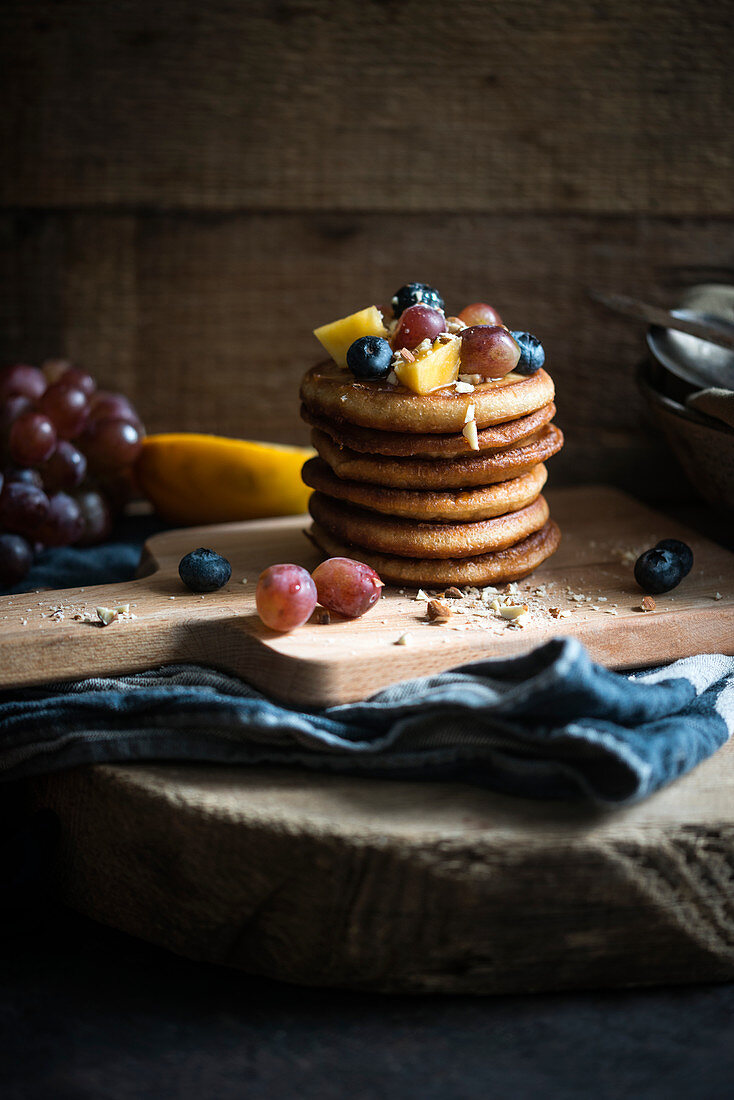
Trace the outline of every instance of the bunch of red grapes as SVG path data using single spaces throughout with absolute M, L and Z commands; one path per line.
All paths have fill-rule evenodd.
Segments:
M 132 466 L 140 450 L 144 428 L 132 404 L 122 394 L 99 390 L 93 376 L 63 360 L 48 360 L 41 369 L 22 363 L 0 370 L 0 586 L 11 586 L 26 576 L 35 556 L 48 547 L 96 544 L 109 536 L 114 517 L 130 494 Z

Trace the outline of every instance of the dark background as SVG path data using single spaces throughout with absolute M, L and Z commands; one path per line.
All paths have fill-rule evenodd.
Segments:
M 632 374 L 642 351 L 642 329 L 590 304 L 587 286 L 643 293 L 673 304 L 683 285 L 701 278 L 730 278 L 734 263 L 734 98 L 731 93 L 732 6 L 710 0 L 342 0 L 97 0 L 6 0 L 2 10 L 2 113 L 0 361 L 67 354 L 134 398 L 150 430 L 195 429 L 284 441 L 306 439 L 295 400 L 299 376 L 318 355 L 312 327 L 388 297 L 403 282 L 416 279 L 438 285 L 452 310 L 479 299 L 495 304 L 510 327 L 535 331 L 546 344 L 567 445 L 553 464 L 554 482 L 605 479 L 657 498 L 686 492 L 658 440 L 645 425 Z
M 510 327 L 535 331 L 546 345 L 567 444 L 551 468 L 554 483 L 608 480 L 653 499 L 684 502 L 690 491 L 644 417 L 632 374 L 643 352 L 643 330 L 590 304 L 587 287 L 620 290 L 671 304 L 692 281 L 730 280 L 734 271 L 732 6 L 709 0 L 251 0 L 6 0 L 0 11 L 0 362 L 67 355 L 134 399 L 150 430 L 194 429 L 285 441 L 305 441 L 297 410 L 297 382 L 318 351 L 310 329 L 372 302 L 383 303 L 403 281 L 437 284 L 452 311 L 480 298 L 495 304 Z M 185 961 L 82 920 L 43 897 L 8 919 L 0 953 L 0 1088 L 10 1098 L 123 1097 L 442 1097 L 541 1096 L 723 1097 L 730 1095 L 733 987 L 531 998 L 385 998 L 294 989 Z

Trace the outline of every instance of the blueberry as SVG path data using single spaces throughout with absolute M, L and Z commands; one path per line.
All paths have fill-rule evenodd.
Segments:
M 191 590 L 195 592 L 212 592 L 219 589 L 228 582 L 231 576 L 231 566 L 228 560 L 210 549 L 199 548 L 184 556 L 179 563 L 179 574 L 184 584 Z
M 393 313 L 396 320 L 411 305 L 422 304 L 444 312 L 445 308 L 443 299 L 435 288 L 423 283 L 411 283 L 403 286 L 393 295 L 391 303 L 393 308 Z
M 680 559 L 668 549 L 653 548 L 644 552 L 637 560 L 634 567 L 635 580 L 644 591 L 653 594 L 658 594 L 668 592 L 677 586 L 683 578 L 684 572 Z
M 530 375 L 538 371 L 545 364 L 545 353 L 542 345 L 538 338 L 528 332 L 512 331 L 511 335 L 520 348 L 521 356 L 519 361 L 514 369 L 518 374 Z
M 664 539 L 657 543 L 655 549 L 660 550 L 669 550 L 678 560 L 682 569 L 682 575 L 685 576 L 689 574 L 692 568 L 694 559 L 692 549 L 684 542 L 677 539 Z
M 387 340 L 374 336 L 364 336 L 352 343 L 347 352 L 347 365 L 356 378 L 371 380 L 385 378 L 390 371 L 393 352 Z

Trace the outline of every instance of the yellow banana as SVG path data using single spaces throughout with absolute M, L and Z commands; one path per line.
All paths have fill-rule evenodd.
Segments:
M 308 448 L 190 433 L 168 433 L 146 436 L 136 466 L 136 475 L 140 489 L 163 518 L 172 524 L 193 525 L 305 513 L 311 490 L 301 482 L 301 465 L 315 453 Z

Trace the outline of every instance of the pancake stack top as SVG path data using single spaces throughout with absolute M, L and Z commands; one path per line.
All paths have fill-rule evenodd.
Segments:
M 561 536 L 541 492 L 547 477 L 544 461 L 561 449 L 564 437 L 554 423 L 554 383 L 543 367 L 545 357 L 539 341 L 529 333 L 507 331 L 495 310 L 484 302 L 468 306 L 456 317 L 446 317 L 443 302 L 434 288 L 416 282 L 401 288 L 392 299 L 392 317 L 373 306 L 314 331 L 332 358 L 308 370 L 301 385 L 302 417 L 312 426 L 312 440 L 318 454 L 303 467 L 304 482 L 315 490 L 310 502 L 313 541 L 326 555 L 353 557 L 375 568 L 385 582 L 410 586 L 485 585 L 524 578 L 556 550 Z

